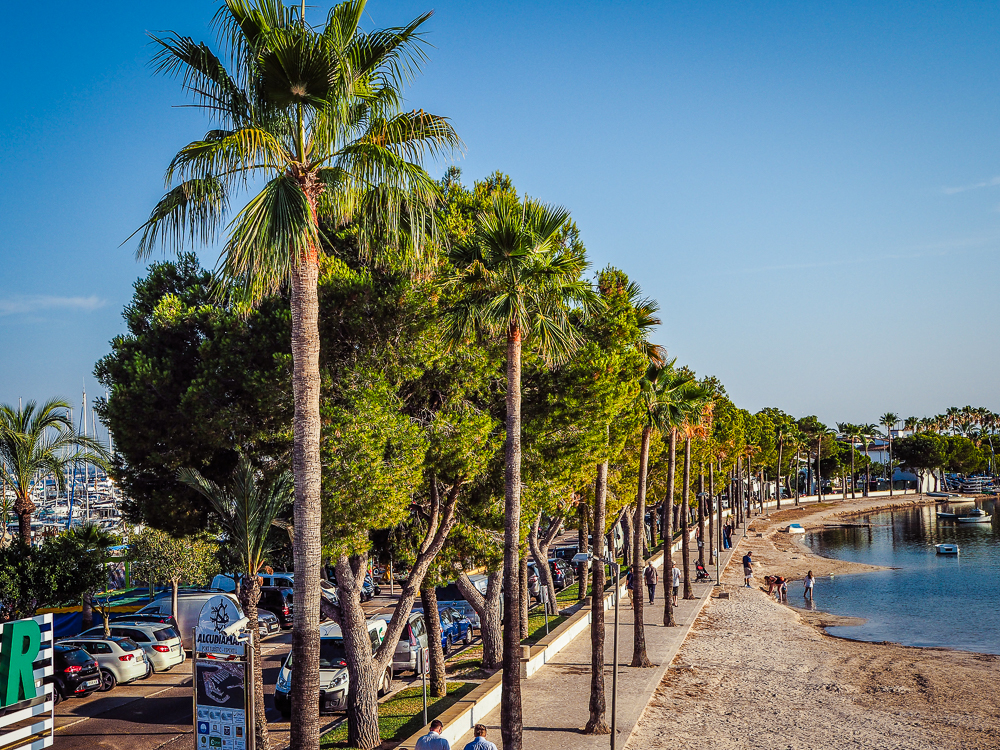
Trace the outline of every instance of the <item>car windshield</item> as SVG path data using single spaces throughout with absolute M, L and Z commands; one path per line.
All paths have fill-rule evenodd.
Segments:
M 156 640 L 160 642 L 173 639 L 179 638 L 178 633 L 171 627 L 167 627 L 155 631 L 154 633 Z
M 83 650 L 78 647 L 73 646 L 62 651 L 62 657 L 69 666 L 82 666 L 91 663 L 91 657 Z
M 120 647 L 125 651 L 133 651 L 139 648 L 135 641 L 134 641 L 129 638 L 120 638 L 117 642 Z
M 346 654 L 343 639 L 324 638 L 320 640 L 320 669 L 330 669 L 346 667 Z M 292 654 L 290 652 L 286 662 L 286 667 L 292 668 L 293 664 Z

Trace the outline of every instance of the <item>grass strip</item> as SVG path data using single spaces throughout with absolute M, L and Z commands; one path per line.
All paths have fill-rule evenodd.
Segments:
M 379 730 L 382 740 L 402 741 L 421 729 L 424 724 L 423 718 L 422 687 L 411 687 L 400 691 L 379 705 Z M 438 716 L 475 688 L 477 683 L 449 683 L 447 696 L 436 698 L 428 695 L 428 721 Z M 346 748 L 348 728 L 346 721 L 321 737 L 320 745 L 324 748 Z

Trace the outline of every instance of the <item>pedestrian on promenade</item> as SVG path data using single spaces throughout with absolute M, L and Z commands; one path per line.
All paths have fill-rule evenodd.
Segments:
M 443 728 L 443 723 L 436 719 L 431 722 L 428 733 L 418 739 L 415 745 L 415 750 L 451 750 L 449 741 L 441 736 Z
M 730 528 L 728 520 L 722 529 L 723 535 L 723 549 L 731 549 L 731 533 Z
M 633 599 L 636 582 L 635 570 L 634 566 L 629 569 L 626 578 L 626 586 L 629 598 Z
M 486 739 L 487 731 L 487 727 L 482 724 L 476 724 L 474 728 L 474 740 L 465 745 L 464 750 L 497 750 L 496 745 L 490 741 Z
M 650 559 L 647 564 L 644 574 L 645 583 L 649 594 L 649 602 L 650 604 L 654 603 L 655 593 L 656 587 L 658 583 L 658 574 Z
M 750 581 L 753 575 L 753 565 L 750 550 L 743 557 L 742 561 L 743 563 L 745 582 L 745 587 L 750 589 L 751 585 Z
M 813 591 L 815 580 L 815 578 L 811 569 L 804 580 L 804 596 L 808 601 L 812 602 L 813 598 Z
M 681 576 L 680 570 L 674 561 L 672 569 L 672 603 L 675 608 L 677 605 L 677 600 L 680 586 Z

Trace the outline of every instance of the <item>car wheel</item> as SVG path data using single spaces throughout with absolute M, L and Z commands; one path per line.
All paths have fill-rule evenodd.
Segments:
M 388 695 L 391 690 L 391 673 L 389 669 L 387 669 L 384 674 L 378 692 L 379 696 L 383 696 Z
M 470 645 L 473 641 L 473 634 L 471 626 L 466 630 L 463 642 L 466 646 Z
M 443 650 L 444 655 L 451 654 L 452 644 L 451 636 L 450 635 L 446 637 Z
M 155 671 L 152 666 L 152 662 L 147 659 L 146 673 L 142 679 L 146 679 L 150 677 Z
M 58 683 L 53 683 L 53 704 L 56 705 L 60 704 L 64 699 L 62 691 Z
M 98 688 L 99 692 L 107 692 L 113 689 L 117 684 L 117 680 L 114 674 L 108 670 L 102 669 L 101 672 L 101 686 Z

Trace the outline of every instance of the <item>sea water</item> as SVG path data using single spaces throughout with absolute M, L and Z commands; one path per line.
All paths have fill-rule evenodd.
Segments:
M 996 517 L 1000 504 L 992 500 L 979 501 L 978 507 L 994 515 L 993 524 L 963 524 L 935 517 L 938 511 L 966 514 L 975 507 L 971 502 L 881 512 L 853 519 L 870 527 L 832 528 L 807 535 L 806 543 L 817 555 L 894 568 L 884 571 L 816 579 L 814 608 L 836 614 L 865 618 L 863 625 L 830 627 L 830 634 L 868 641 L 890 641 L 912 646 L 937 647 L 1000 654 L 1000 518 Z M 935 543 L 957 543 L 961 550 L 958 556 L 936 555 Z M 794 606 L 801 593 L 800 586 L 790 586 L 789 599 Z

